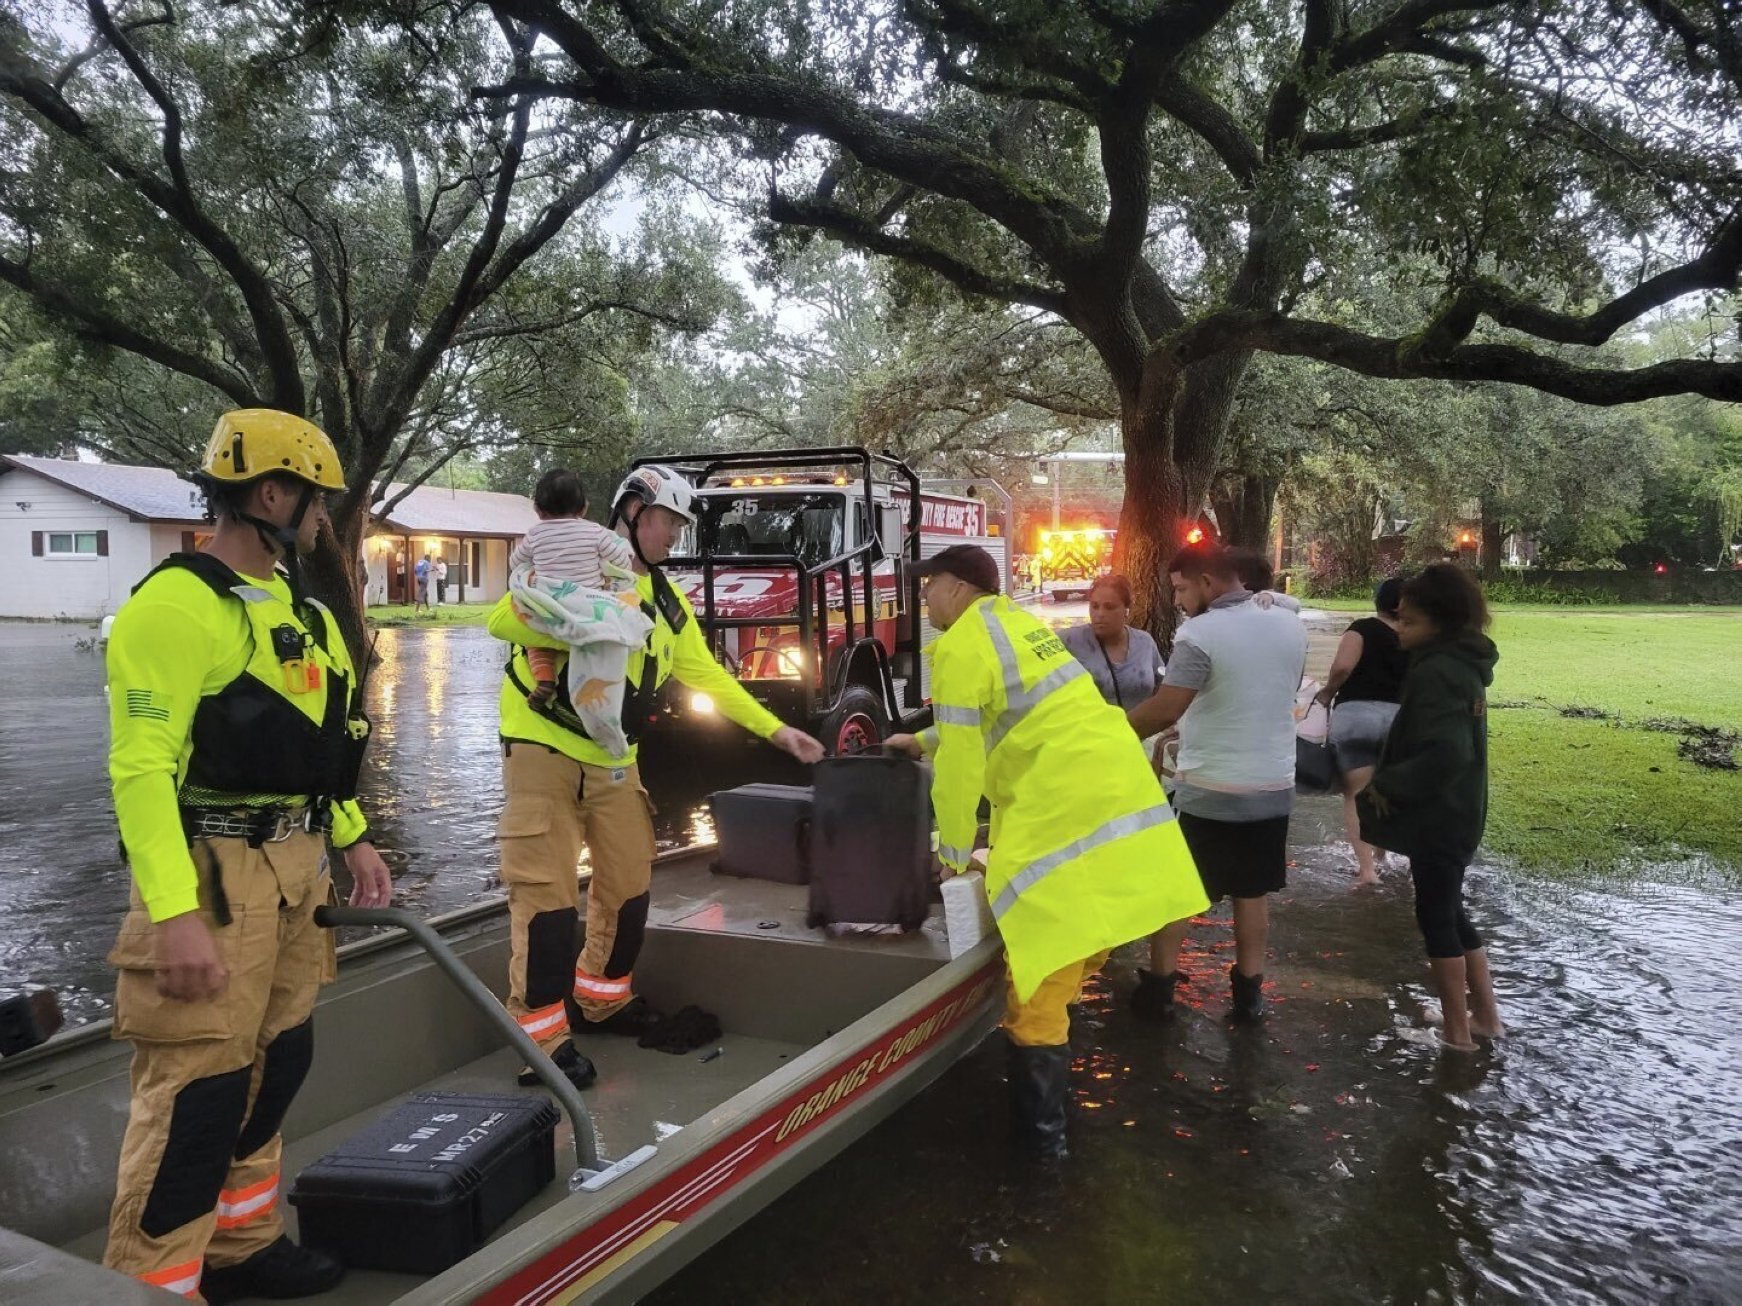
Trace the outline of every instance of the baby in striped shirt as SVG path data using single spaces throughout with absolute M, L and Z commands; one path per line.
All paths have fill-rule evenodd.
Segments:
M 545 472 L 534 489 L 533 502 L 539 518 L 510 554 L 510 571 L 529 566 L 545 586 L 564 581 L 578 588 L 615 591 L 628 586 L 623 578 L 632 576 L 633 555 L 629 541 L 583 516 L 589 506 L 584 484 L 578 473 L 562 467 Z M 554 696 L 561 650 L 533 647 L 526 652 L 535 685 L 528 697 L 535 704 L 548 704 Z

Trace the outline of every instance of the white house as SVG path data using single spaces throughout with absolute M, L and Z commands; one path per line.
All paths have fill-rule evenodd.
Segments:
M 203 496 L 192 483 L 165 469 L 21 455 L 0 455 L 0 602 L 0 617 L 96 620 L 115 611 L 146 572 L 173 552 L 195 549 L 210 536 Z M 424 486 L 411 491 L 373 524 L 365 548 L 366 603 L 407 602 L 406 575 L 418 556 L 440 556 L 449 562 L 447 601 L 494 601 L 506 591 L 509 551 L 537 517 L 528 498 L 517 495 Z M 389 486 L 387 502 L 403 487 Z
M 211 528 L 204 518 L 203 498 L 191 483 L 164 469 L 15 455 L 0 456 L 0 590 L 0 616 L 44 618 L 96 619 L 115 611 L 137 582 L 169 553 L 197 546 Z
M 410 603 L 415 583 L 411 574 L 419 557 L 442 558 L 448 563 L 446 602 L 494 602 L 507 591 L 509 553 L 538 517 L 526 496 L 496 492 L 449 489 L 425 483 L 394 501 L 403 486 L 391 484 L 381 502 L 388 505 L 385 514 L 374 519 L 365 547 L 365 600 L 367 604 Z

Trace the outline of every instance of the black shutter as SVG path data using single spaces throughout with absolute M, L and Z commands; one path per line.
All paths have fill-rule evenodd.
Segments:
M 196 551 L 196 544 L 195 533 L 192 531 L 183 531 L 181 534 L 181 551 L 185 553 L 191 553 Z
M 31 548 L 32 556 L 39 557 L 44 556 L 44 533 L 40 531 L 31 531 Z
M 96 534 L 96 540 L 97 556 L 104 557 L 109 556 L 109 532 L 100 529 Z

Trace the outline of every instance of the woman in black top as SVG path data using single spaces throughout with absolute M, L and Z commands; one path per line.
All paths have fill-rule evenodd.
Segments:
M 1332 709 L 1329 744 L 1343 781 L 1345 826 L 1357 860 L 1356 887 L 1378 884 L 1375 848 L 1361 839 L 1355 797 L 1371 780 L 1384 740 L 1398 709 L 1408 657 L 1399 644 L 1397 630 L 1402 578 L 1392 578 L 1380 583 L 1375 593 L 1376 616 L 1355 620 L 1341 638 L 1326 682 L 1316 699 Z

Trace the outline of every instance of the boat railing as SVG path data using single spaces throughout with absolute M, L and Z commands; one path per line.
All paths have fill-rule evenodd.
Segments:
M 578 1090 L 511 1016 L 485 984 L 464 964 L 428 922 L 408 911 L 394 908 L 363 908 L 323 905 L 315 910 L 315 923 L 326 928 L 349 926 L 394 928 L 404 931 L 414 939 L 476 1009 L 497 1028 L 564 1108 L 572 1124 L 577 1165 L 585 1179 L 571 1187 L 592 1187 L 607 1173 L 644 1158 L 638 1153 L 613 1168 L 601 1161 L 596 1134 L 588 1109 Z

